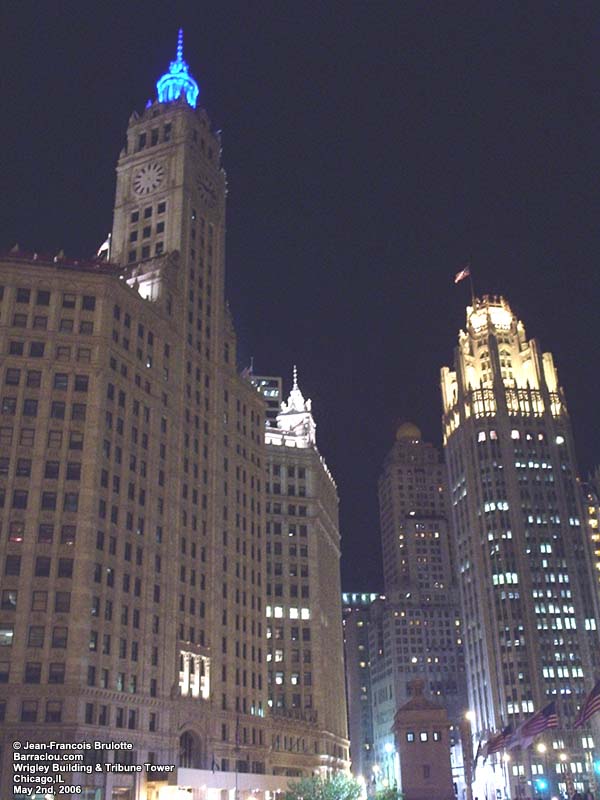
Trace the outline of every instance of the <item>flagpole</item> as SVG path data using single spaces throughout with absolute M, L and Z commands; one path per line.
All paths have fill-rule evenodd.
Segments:
M 474 310 L 475 304 L 475 292 L 471 265 L 472 263 L 472 259 L 468 262 L 469 272 L 469 280 L 471 293 L 472 305 Z

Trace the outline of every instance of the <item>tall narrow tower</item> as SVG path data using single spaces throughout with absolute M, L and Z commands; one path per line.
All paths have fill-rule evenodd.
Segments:
M 530 780 L 532 774 L 560 775 L 562 768 L 555 755 L 564 748 L 582 786 L 586 767 L 581 736 L 569 728 L 600 664 L 597 612 L 592 587 L 590 554 L 577 480 L 577 471 L 571 428 L 565 401 L 551 354 L 541 352 L 536 340 L 527 340 L 523 323 L 519 321 L 504 298 L 484 296 L 467 308 L 467 329 L 460 332 L 453 370 L 442 368 L 443 423 L 450 492 L 456 535 L 470 705 L 476 714 L 475 731 L 483 738 L 509 724 L 515 726 L 554 700 L 561 727 L 547 732 L 549 756 L 546 763 L 534 748 L 530 754 L 515 750 L 508 777 L 513 798 L 519 779 Z

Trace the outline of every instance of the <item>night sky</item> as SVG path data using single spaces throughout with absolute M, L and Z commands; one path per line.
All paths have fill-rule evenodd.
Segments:
M 453 286 L 453 273 L 470 261 L 477 293 L 503 293 L 542 347 L 554 353 L 571 412 L 582 474 L 600 461 L 600 352 L 599 339 L 600 7 L 595 2 L 292 2 L 88 3 L 15 3 L 3 16 L 0 49 L 2 84 L 0 249 L 18 242 L 23 248 L 78 257 L 93 255 L 111 227 L 115 167 L 130 113 L 155 96 L 154 83 L 174 56 L 178 25 L 184 27 L 186 59 L 201 88 L 200 101 L 223 134 L 223 160 L 228 179 L 227 292 L 236 323 L 241 367 L 253 356 L 256 373 L 283 374 L 288 391 L 293 363 L 298 363 L 301 388 L 313 401 L 319 447 L 337 480 L 340 497 L 344 589 L 381 589 L 376 479 L 399 420 L 414 420 L 429 440 L 441 445 L 439 367 L 450 363 L 469 294 L 468 282 Z

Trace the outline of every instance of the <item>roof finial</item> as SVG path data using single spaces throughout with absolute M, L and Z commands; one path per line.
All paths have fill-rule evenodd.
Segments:
M 293 367 L 293 390 L 297 390 L 298 388 L 297 375 L 297 367 L 295 364 Z
M 173 102 L 183 95 L 188 104 L 195 109 L 199 91 L 198 85 L 189 72 L 189 68 L 183 57 L 183 30 L 179 28 L 176 55 L 176 59 L 170 62 L 169 69 L 157 82 L 158 101 L 162 103 Z

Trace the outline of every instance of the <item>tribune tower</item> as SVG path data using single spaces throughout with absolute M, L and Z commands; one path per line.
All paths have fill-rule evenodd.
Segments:
M 570 419 L 551 353 L 542 353 L 537 342 L 526 338 L 525 329 L 504 298 L 484 296 L 467 308 L 466 330 L 460 332 L 453 370 L 446 367 L 441 371 L 444 439 L 455 534 L 470 707 L 475 714 L 474 731 L 482 741 L 509 724 L 513 728 L 554 700 L 561 727 L 547 732 L 547 758 L 536 751 L 513 751 L 507 777 L 512 797 L 520 796 L 521 783 L 548 772 L 553 785 L 563 769 L 557 756 L 562 750 L 571 763 L 575 781 L 582 789 L 590 768 L 591 740 L 584 731 L 574 732 L 570 729 L 585 692 L 589 691 L 600 666 L 600 652 L 589 543 L 581 501 Z M 563 780 L 560 791 L 568 789 Z

